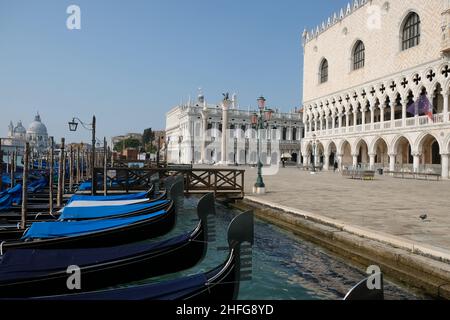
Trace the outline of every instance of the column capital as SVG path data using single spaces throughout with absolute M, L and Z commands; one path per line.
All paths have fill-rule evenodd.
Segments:
M 352 157 L 358 157 L 359 155 L 359 153 L 352 153 Z
M 445 156 L 449 157 L 450 155 L 450 153 L 442 152 L 444 153 L 440 153 L 440 155 L 445 157 Z
M 368 153 L 369 157 L 376 157 L 377 154 L 375 153 L 369 153 L 369 155 Z
M 396 157 L 397 155 L 397 153 L 389 153 L 388 156 L 391 157 Z
M 411 155 L 414 157 L 420 157 L 422 154 L 423 153 L 417 152 L 413 152 Z

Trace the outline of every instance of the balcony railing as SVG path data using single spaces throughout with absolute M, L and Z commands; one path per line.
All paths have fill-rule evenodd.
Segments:
M 404 119 L 398 119 L 393 121 L 389 120 L 384 122 L 370 123 L 363 125 L 344 127 L 319 131 L 315 132 L 317 136 L 326 136 L 353 133 L 357 132 L 358 133 L 362 132 L 363 128 L 367 132 L 377 131 L 390 129 L 395 128 L 395 129 L 408 128 L 428 126 L 450 122 L 450 112 L 447 116 L 442 113 L 440 114 L 434 114 L 431 119 L 428 115 L 423 116 Z M 312 132 L 307 132 L 306 135 L 308 137 L 312 135 Z

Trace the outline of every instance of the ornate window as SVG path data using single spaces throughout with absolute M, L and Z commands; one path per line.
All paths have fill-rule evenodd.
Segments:
M 363 42 L 362 41 L 358 41 L 355 45 L 353 52 L 353 70 L 357 70 L 364 67 L 365 65 L 365 47 Z
M 320 67 L 320 83 L 324 83 L 328 81 L 328 61 L 325 59 L 324 59 L 321 64 Z
M 420 25 L 421 23 L 420 18 L 417 14 L 413 12 L 408 15 L 405 20 L 402 31 L 402 50 L 406 50 L 419 45 L 420 41 L 420 32 L 421 34 Z

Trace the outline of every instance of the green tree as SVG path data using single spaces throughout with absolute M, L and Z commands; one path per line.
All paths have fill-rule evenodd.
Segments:
M 150 143 L 154 140 L 154 131 L 153 133 L 152 128 L 149 128 L 144 130 L 142 139 L 143 141 L 143 145 L 145 146 Z
M 124 147 L 127 148 L 140 148 L 142 145 L 141 141 L 137 140 L 139 139 L 134 139 L 130 138 L 129 139 L 125 139 L 124 141 L 119 142 L 114 145 L 114 151 L 118 152 L 122 152 Z

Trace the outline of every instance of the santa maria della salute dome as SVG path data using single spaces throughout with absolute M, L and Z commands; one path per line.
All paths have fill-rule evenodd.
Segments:
M 19 122 L 14 126 L 12 120 L 10 123 L 8 129 L 8 137 L 4 140 L 3 144 L 7 146 L 14 147 L 23 148 L 26 142 L 30 142 L 30 147 L 35 151 L 40 152 L 44 151 L 48 146 L 48 135 L 47 128 L 41 120 L 39 113 L 35 117 L 33 123 L 32 121 L 26 130 L 21 121 L 17 121 Z

